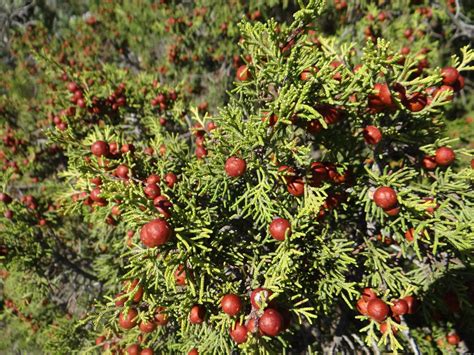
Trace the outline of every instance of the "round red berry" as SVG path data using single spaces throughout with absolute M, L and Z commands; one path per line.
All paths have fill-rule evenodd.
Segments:
M 364 138 L 367 144 L 374 145 L 378 144 L 382 139 L 382 134 L 378 128 L 374 126 L 370 125 L 366 127 L 365 128 L 363 132 Z
M 224 313 L 228 314 L 230 316 L 234 316 L 241 312 L 243 306 L 240 297 L 234 294 L 227 294 L 222 298 L 221 303 L 221 307 Z
M 247 327 L 239 322 L 236 322 L 230 331 L 230 337 L 238 344 L 245 343 L 247 340 L 248 331 Z
M 386 319 L 388 315 L 390 310 L 387 304 L 382 300 L 378 298 L 374 298 L 374 299 L 369 300 L 367 306 L 367 315 L 373 319 L 378 322 L 382 322 Z
M 392 303 L 391 310 L 393 315 L 403 315 L 407 313 L 408 311 L 408 303 L 403 299 L 399 299 L 392 301 Z
M 456 333 L 451 333 L 446 336 L 446 338 L 447 342 L 452 345 L 457 345 L 459 344 L 461 340 L 458 334 Z
M 140 239 L 144 245 L 151 248 L 165 244 L 172 236 L 172 229 L 168 223 L 164 220 L 159 218 L 147 223 L 143 226 L 140 232 Z
M 282 218 L 276 218 L 270 223 L 269 230 L 272 237 L 277 240 L 281 241 L 285 240 L 285 237 L 291 235 L 291 226 L 290 222 L 286 219 Z
M 424 157 L 423 158 L 421 164 L 424 169 L 430 171 L 435 170 L 437 166 L 437 164 L 434 156 L 426 156 Z
M 147 321 L 141 322 L 139 326 L 140 331 L 144 333 L 150 333 L 154 331 L 156 329 L 157 325 L 153 320 L 149 320 Z
M 268 306 L 268 302 L 270 297 L 273 293 L 272 291 L 264 288 L 259 287 L 252 291 L 251 295 L 250 296 L 250 301 L 252 305 L 255 309 L 260 309 L 260 308 L 264 301 Z
M 284 321 L 282 315 L 276 310 L 268 307 L 260 318 L 258 324 L 260 329 L 265 335 L 272 336 L 277 336 L 282 330 Z
M 247 66 L 245 65 L 241 65 L 237 70 L 236 75 L 236 79 L 239 81 L 247 81 L 250 77 L 250 73 Z
M 97 141 L 91 145 L 91 151 L 95 156 L 99 157 L 108 155 L 110 153 L 109 146 L 105 141 L 98 140 L 100 141 Z
M 169 188 L 173 188 L 176 183 L 177 183 L 178 179 L 178 178 L 174 173 L 170 172 L 164 176 L 164 179 L 166 183 Z
M 129 169 L 126 165 L 121 164 L 116 168 L 115 172 L 117 176 L 118 177 L 122 179 L 128 179 Z
M 441 147 L 436 150 L 435 155 L 435 159 L 437 164 L 441 166 L 448 166 L 452 164 L 455 160 L 456 156 L 454 151 L 451 148 L 447 147 Z
M 147 198 L 149 199 L 153 199 L 157 197 L 161 194 L 161 191 L 159 187 L 156 183 L 147 183 L 145 187 L 144 188 L 144 192 Z
M 376 205 L 384 209 L 385 210 L 389 210 L 393 208 L 397 205 L 397 196 L 396 191 L 389 187 L 384 186 L 386 187 L 381 187 L 376 190 L 373 196 L 373 199 Z
M 200 324 L 204 322 L 206 311 L 205 307 L 202 305 L 195 305 L 191 308 L 189 317 L 190 323 L 195 324 Z
M 119 316 L 119 326 L 124 329 L 131 329 L 136 326 L 136 324 L 138 313 L 135 309 L 132 308 L 127 311 L 129 312 L 122 311 Z
M 246 169 L 246 164 L 245 160 L 235 157 L 231 157 L 226 160 L 225 166 L 225 170 L 226 174 L 230 177 L 239 177 L 243 175 L 245 173 Z
M 445 67 L 441 70 L 441 74 L 443 78 L 443 84 L 445 85 L 449 85 L 451 86 L 455 84 L 458 79 L 459 73 L 457 69 L 452 67 Z
M 302 179 L 294 179 L 294 180 L 288 183 L 287 186 L 287 191 L 292 195 L 298 197 L 303 195 L 304 193 L 304 183 Z
M 126 350 L 128 354 L 129 355 L 139 355 L 141 350 L 139 344 L 133 344 L 129 346 L 128 346 Z

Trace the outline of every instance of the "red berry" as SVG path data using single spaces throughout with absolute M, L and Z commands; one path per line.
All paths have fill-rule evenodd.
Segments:
M 403 98 L 402 102 L 406 108 L 412 112 L 418 112 L 422 110 L 427 104 L 427 98 L 424 94 L 417 92 L 407 97 Z
M 418 303 L 414 296 L 407 296 L 403 298 L 407 303 L 408 307 L 408 311 L 407 314 L 414 314 L 418 305 Z
M 106 339 L 105 336 L 100 336 L 96 338 L 95 343 L 97 345 L 102 345 Z
M 227 294 L 222 298 L 221 303 L 221 307 L 224 313 L 225 313 L 231 316 L 234 316 L 241 312 L 243 306 L 240 297 L 234 294 Z
M 461 340 L 458 334 L 456 333 L 451 333 L 446 336 L 446 338 L 447 342 L 452 345 L 458 345 Z
M 166 219 L 170 218 L 172 216 L 171 215 L 170 211 L 173 206 L 173 204 L 165 197 L 161 195 L 156 197 L 153 201 L 153 203 L 155 207 L 162 216 Z
M 164 307 L 159 307 L 155 310 L 155 314 L 154 316 L 155 320 L 158 325 L 163 326 L 167 324 L 169 320 L 168 317 L 168 316 L 165 312 L 164 313 L 165 309 Z
M 287 189 L 290 194 L 297 197 L 302 196 L 304 193 L 304 184 L 303 180 L 299 179 L 295 179 L 287 184 Z
M 407 313 L 408 311 L 408 303 L 403 299 L 400 299 L 392 301 L 393 305 L 391 306 L 391 310 L 393 315 L 403 315 Z
M 144 245 L 151 248 L 165 244 L 172 236 L 172 230 L 168 223 L 164 220 L 159 218 L 147 223 L 143 226 L 140 232 L 140 238 Z
M 362 292 L 362 297 L 365 301 L 369 301 L 371 299 L 377 298 L 377 294 L 376 293 L 373 289 L 369 288 L 364 288 L 364 290 Z
M 154 331 L 156 329 L 157 325 L 153 320 L 147 320 L 149 321 L 142 322 L 140 323 L 139 328 L 141 332 L 146 333 L 150 333 Z
M 195 348 L 191 349 L 188 353 L 188 355 L 199 355 L 199 353 L 197 349 Z
M 124 329 L 131 329 L 136 326 L 136 322 L 138 314 L 138 313 L 135 309 L 131 308 L 131 310 L 130 308 L 126 314 L 125 311 L 122 311 L 119 316 L 119 326 Z
M 262 316 L 260 317 L 258 325 L 260 330 L 266 335 L 271 336 L 277 336 L 282 330 L 284 321 L 282 315 L 276 310 L 271 308 L 267 308 L 264 312 Z
M 140 353 L 140 355 L 154 355 L 154 353 L 153 349 L 149 348 L 147 348 L 143 349 Z
M 182 286 L 186 285 L 186 271 L 183 265 L 179 265 L 177 269 L 176 269 L 174 273 L 175 283 L 180 286 Z
M 413 228 L 408 229 L 405 233 L 405 238 L 408 242 L 412 242 L 414 239 L 415 233 L 415 229 Z
M 389 216 L 396 216 L 398 215 L 400 211 L 400 207 L 398 206 L 395 207 L 391 209 L 387 209 L 383 211 Z
M 366 127 L 365 128 L 363 132 L 364 138 L 367 144 L 375 145 L 379 143 L 382 139 L 382 134 L 378 128 L 370 125 Z
M 250 73 L 247 66 L 245 65 L 241 65 L 237 70 L 236 75 L 236 79 L 239 81 L 247 81 L 250 77 Z
M 106 201 L 104 198 L 100 197 L 101 191 L 101 189 L 100 188 L 96 188 L 92 190 L 90 194 L 90 197 L 93 201 L 103 203 Z
M 170 172 L 171 173 L 167 173 L 164 177 L 165 183 L 166 183 L 168 187 L 172 189 L 177 182 L 178 180 L 178 178 L 174 173 Z
M 0 201 L 7 205 L 12 202 L 12 198 L 7 194 L 2 192 L 1 194 L 0 192 Z
M 139 286 L 139 280 L 137 279 L 132 280 L 134 281 L 128 282 L 126 284 L 125 290 L 128 294 L 129 293 L 133 292 L 133 301 L 136 303 L 140 302 L 142 298 L 143 294 L 143 288 L 140 284 Z
M 205 307 L 201 305 L 194 305 L 191 309 L 189 319 L 191 324 L 200 324 L 204 322 L 206 311 Z
M 139 355 L 141 350 L 139 344 L 133 344 L 129 346 L 128 346 L 126 350 L 128 354 L 129 355 Z
M 148 183 L 144 188 L 144 192 L 147 198 L 150 199 L 154 199 L 160 195 L 161 193 L 161 191 L 159 187 L 156 183 Z
M 375 192 L 373 196 L 373 199 L 376 205 L 384 209 L 385 210 L 389 210 L 394 208 L 397 204 L 397 196 L 396 191 L 389 187 L 379 187 Z
M 452 164 L 455 160 L 456 156 L 454 151 L 450 148 L 446 147 L 441 147 L 436 150 L 435 155 L 435 159 L 437 164 L 441 166 L 448 166 Z
M 373 109 L 377 111 L 381 111 L 385 108 L 389 108 L 393 106 L 393 102 L 389 87 L 385 84 L 378 83 L 374 85 L 374 93 L 369 95 L 368 104 L 369 108 Z
M 430 171 L 435 170 L 437 166 L 437 164 L 434 156 L 426 156 L 424 157 L 423 158 L 421 164 L 424 169 Z
M 127 298 L 124 293 L 125 292 L 119 292 L 115 297 L 115 303 L 116 307 L 123 307 L 127 299 Z
M 254 308 L 258 310 L 260 308 L 264 301 L 267 306 L 270 297 L 273 293 L 272 291 L 264 288 L 259 287 L 252 291 L 251 295 L 250 296 L 250 301 L 253 307 Z
M 109 146 L 105 141 L 99 141 L 101 140 L 97 141 L 91 145 L 91 151 L 96 157 L 106 156 L 110 153 Z
M 387 304 L 382 300 L 378 298 L 374 298 L 374 299 L 369 300 L 367 306 L 367 312 L 368 316 L 375 320 L 375 321 L 380 322 L 384 321 L 387 317 L 389 313 L 390 310 Z
M 230 331 L 230 337 L 238 344 L 245 343 L 247 340 L 248 330 L 246 326 L 241 324 L 240 322 L 236 322 Z
M 291 234 L 291 225 L 289 221 L 283 218 L 276 218 L 270 223 L 269 230 L 272 237 L 277 240 L 281 241 L 285 240 L 285 236 L 290 236 Z
M 115 172 L 117 176 L 118 177 L 123 179 L 127 179 L 129 178 L 128 173 L 129 175 L 129 168 L 125 165 L 121 164 L 116 168 Z
M 446 85 L 453 86 L 456 82 L 458 79 L 459 73 L 457 69 L 452 67 L 445 67 L 441 70 L 441 74 L 443 78 L 443 84 Z
M 225 166 L 225 170 L 226 174 L 230 177 L 239 177 L 243 175 L 245 173 L 246 169 L 246 164 L 245 160 L 235 157 L 231 157 L 226 160 Z
M 160 178 L 159 176 L 155 174 L 150 174 L 152 175 L 148 176 L 146 180 L 146 184 L 155 184 L 159 183 L 161 179 Z

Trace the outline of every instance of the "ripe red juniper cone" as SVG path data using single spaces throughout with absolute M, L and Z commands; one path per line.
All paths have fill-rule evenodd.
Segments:
M 370 125 L 366 127 L 365 128 L 363 132 L 364 138 L 367 144 L 374 145 L 378 144 L 382 139 L 382 134 L 378 128 L 374 126 Z
M 414 296 L 410 296 L 410 295 L 405 297 L 402 299 L 406 301 L 408 305 L 408 309 L 407 314 L 414 314 L 418 305 L 418 303 Z
M 367 315 L 367 307 L 368 301 L 362 297 L 357 301 L 356 306 L 357 310 L 363 315 Z
M 137 316 L 138 318 L 138 312 L 134 309 L 132 308 L 127 311 L 129 312 L 122 311 L 119 315 L 119 326 L 124 329 L 128 330 L 131 329 L 136 326 Z
M 227 294 L 222 298 L 221 303 L 221 307 L 224 313 L 228 314 L 230 316 L 234 316 L 241 312 L 243 306 L 240 297 L 234 294 Z
M 461 340 L 458 334 L 456 333 L 450 333 L 452 334 L 448 334 L 446 337 L 447 342 L 452 345 L 457 345 L 459 344 Z
M 437 166 L 437 164 L 434 156 L 426 156 L 424 157 L 423 158 L 421 164 L 424 169 L 430 171 L 435 170 Z
M 141 350 L 139 344 L 133 344 L 129 346 L 128 346 L 126 350 L 128 355 L 139 355 Z
M 197 349 L 195 348 L 191 349 L 188 353 L 188 355 L 199 355 L 199 353 Z
M 295 179 L 287 184 L 287 191 L 292 195 L 298 197 L 303 195 L 304 193 L 304 183 L 302 179 Z
M 236 75 L 236 79 L 239 81 L 247 81 L 250 77 L 250 73 L 247 66 L 245 65 L 241 65 L 237 70 Z
M 373 196 L 373 199 L 377 206 L 378 206 L 385 210 L 389 210 L 394 208 L 397 204 L 397 196 L 396 191 L 389 187 L 379 187 L 375 192 Z
M 436 150 L 435 155 L 435 160 L 437 164 L 444 167 L 450 165 L 454 162 L 456 157 L 455 153 L 451 148 L 447 147 L 441 147 Z
M 287 219 L 281 218 L 276 218 L 270 223 L 269 230 L 272 237 L 277 240 L 281 241 L 285 240 L 285 237 L 291 235 L 291 224 Z
M 369 300 L 367 306 L 367 315 L 371 318 L 378 322 L 380 322 L 384 321 L 387 317 L 390 311 L 390 310 L 387 304 L 382 300 L 378 298 L 374 298 L 374 299 Z
M 143 294 L 143 287 L 139 284 L 139 280 L 137 279 L 132 280 L 134 281 L 128 282 L 126 284 L 125 291 L 128 293 L 132 293 L 133 295 L 133 301 L 136 303 L 140 302 L 142 298 Z
M 441 70 L 441 74 L 443 78 L 443 84 L 446 85 L 452 86 L 457 82 L 459 75 L 459 73 L 457 69 L 452 67 L 445 67 Z
M 230 337 L 238 344 L 245 343 L 247 340 L 248 331 L 247 327 L 239 322 L 236 322 L 230 331 Z
M 161 191 L 159 187 L 156 183 L 147 183 L 147 184 L 144 188 L 144 192 L 147 198 L 149 199 L 153 199 L 157 197 L 161 194 Z
M 168 223 L 164 220 L 159 218 L 147 223 L 143 226 L 140 232 L 140 238 L 143 244 L 148 247 L 151 248 L 165 244 L 172 236 L 172 229 Z
M 153 349 L 149 348 L 147 348 L 143 349 L 140 353 L 140 355 L 154 355 L 154 353 Z
M 7 205 L 12 202 L 12 198 L 7 194 L 2 192 L 1 194 L 0 192 L 0 201 Z
M 264 301 L 267 306 L 269 301 L 270 296 L 274 293 L 272 291 L 264 288 L 259 287 L 253 290 L 250 296 L 250 301 L 253 307 L 254 308 L 258 310 L 262 305 Z
M 206 311 L 205 307 L 202 305 L 195 305 L 191 308 L 189 317 L 190 323 L 195 324 L 200 324 L 204 322 Z
M 258 324 L 259 328 L 265 335 L 272 336 L 277 336 L 282 330 L 284 321 L 282 315 L 276 310 L 271 308 L 267 308 L 262 315 L 259 320 Z
M 408 311 L 408 303 L 403 299 L 393 300 L 392 303 L 391 310 L 393 315 L 403 315 L 407 313 Z
M 226 160 L 225 166 L 225 170 L 226 174 L 230 177 L 239 177 L 243 175 L 245 173 L 246 169 L 246 164 L 245 160 L 235 157 L 231 157 Z
M 165 312 L 165 308 L 163 307 L 158 307 L 155 311 L 155 313 L 154 318 L 157 324 L 161 326 L 165 326 L 169 321 L 168 315 Z
M 129 168 L 125 165 L 122 164 L 117 167 L 115 172 L 117 176 L 118 177 L 122 179 L 127 179 L 129 178 L 128 173 L 129 175 Z
M 104 141 L 98 140 L 100 141 L 97 141 L 91 145 L 91 151 L 95 156 L 99 157 L 106 156 L 110 153 L 109 149 L 109 145 Z
M 139 328 L 141 332 L 146 333 L 150 333 L 154 331 L 156 329 L 157 325 L 153 320 L 147 320 L 149 321 L 142 322 L 140 323 Z
M 175 281 L 177 285 L 182 286 L 186 285 L 186 272 L 183 266 L 181 265 L 180 264 L 176 270 L 175 269 L 174 275 Z

